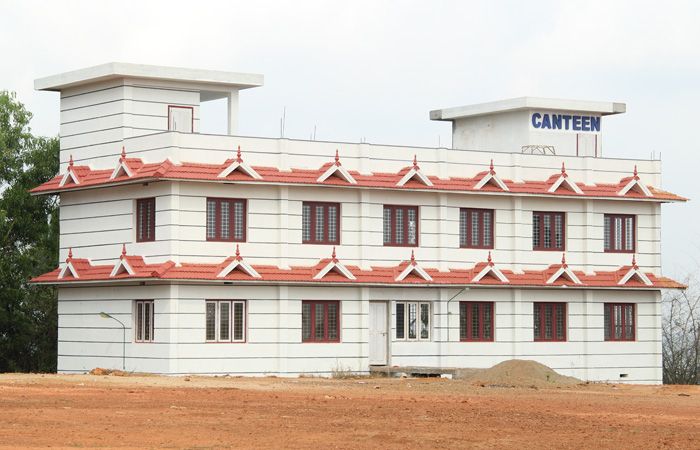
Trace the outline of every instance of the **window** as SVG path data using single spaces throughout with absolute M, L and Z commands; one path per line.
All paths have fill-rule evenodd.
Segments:
M 207 301 L 205 314 L 206 342 L 245 342 L 245 301 L 219 300 L 217 301 Z
M 340 303 L 337 301 L 302 301 L 302 342 L 340 342 Z
M 396 320 L 396 340 L 430 340 L 430 303 L 420 302 L 397 302 L 395 318 Z
M 460 341 L 494 341 L 494 332 L 493 328 L 494 320 L 494 306 L 493 302 L 460 302 Z
M 223 199 L 207 198 L 206 215 L 206 239 L 210 241 L 223 241 L 244 242 L 246 239 L 246 200 L 236 199 Z
M 147 198 L 145 199 L 138 199 L 136 202 L 137 217 L 136 218 L 136 242 L 144 242 L 155 241 L 155 198 Z
M 462 208 L 460 211 L 460 223 L 459 227 L 460 247 L 467 248 L 490 249 L 494 248 L 493 236 L 494 228 L 494 210 L 474 209 Z
M 532 237 L 533 241 L 533 250 L 550 250 L 563 251 L 565 248 L 565 214 L 561 212 L 533 212 L 533 233 Z
M 604 251 L 608 252 L 631 253 L 635 252 L 636 231 L 635 220 L 635 216 L 631 215 L 618 215 L 606 214 L 604 217 Z
M 605 330 L 604 337 L 606 341 L 635 341 L 635 304 L 618 304 L 606 303 L 604 306 L 604 326 Z
M 193 133 L 193 107 L 187 106 L 168 106 L 168 130 L 189 133 Z
M 153 322 L 154 313 L 153 308 L 154 302 L 151 300 L 140 300 L 134 302 L 134 320 L 135 342 L 153 342 L 154 320 Z
M 385 246 L 417 246 L 419 229 L 418 225 L 419 217 L 418 207 L 412 206 L 389 206 L 385 205 L 383 213 L 383 240 Z
M 533 313 L 534 331 L 534 341 L 566 341 L 566 303 L 534 303 Z
M 340 203 L 303 202 L 302 207 L 302 239 L 303 243 L 316 244 L 340 244 Z

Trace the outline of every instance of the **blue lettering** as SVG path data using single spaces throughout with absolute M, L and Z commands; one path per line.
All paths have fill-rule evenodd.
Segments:
M 541 121 L 540 123 L 541 114 L 539 113 L 533 113 L 532 116 L 532 124 L 534 128 L 541 128 Z
M 600 117 L 591 117 L 591 124 L 590 129 L 591 131 L 600 132 Z
M 581 131 L 590 131 L 590 123 L 591 117 L 587 116 L 583 116 L 582 119 Z
M 558 130 L 562 128 L 562 116 L 559 114 L 554 114 L 556 115 L 552 115 L 552 128 Z
M 550 115 L 549 114 L 543 114 L 542 125 L 543 130 L 544 128 L 551 129 Z
M 572 117 L 571 115 L 565 115 L 561 116 L 563 117 L 565 124 L 564 129 L 569 130 L 569 124 Z
M 581 129 L 581 116 L 576 116 L 573 116 L 573 130 L 578 131 L 582 130 Z

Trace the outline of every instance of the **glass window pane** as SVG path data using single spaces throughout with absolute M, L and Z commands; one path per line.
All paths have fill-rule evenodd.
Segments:
M 144 315 L 143 325 L 144 331 L 144 341 L 152 341 L 152 302 L 144 302 L 144 309 L 143 307 Z
M 391 214 L 392 210 L 384 207 L 383 216 L 383 241 L 385 245 L 391 243 L 391 232 L 392 228 L 391 219 Z
M 555 229 L 555 248 L 563 248 L 563 215 L 559 214 L 554 215 Z
M 488 247 L 492 247 L 492 215 L 491 211 L 485 211 L 482 213 L 483 221 L 484 239 L 483 246 Z
M 544 316 L 545 321 L 544 328 L 545 339 L 552 339 L 553 335 L 552 311 L 552 305 L 550 304 L 543 305 L 544 309 Z
M 614 250 L 622 250 L 622 218 L 616 217 L 614 220 L 614 227 L 615 225 L 614 234 Z
M 227 201 L 221 201 L 220 204 L 220 239 L 230 239 L 230 211 L 231 203 Z
M 459 235 L 460 242 L 460 246 L 467 246 L 467 210 L 462 209 L 460 212 Z
M 230 340 L 230 302 L 219 302 L 219 340 L 226 341 Z
M 216 335 L 215 331 L 216 323 L 216 302 L 206 302 L 206 317 L 205 321 L 206 325 L 206 340 L 211 341 L 216 340 Z
M 461 302 L 460 305 L 460 339 L 463 340 L 468 338 L 467 333 L 467 303 Z
M 479 240 L 480 233 L 479 218 L 479 214 L 475 211 L 471 211 L 470 216 L 471 214 L 471 245 L 475 247 L 480 245 Z
M 536 214 L 533 214 L 533 234 L 532 238 L 533 242 L 533 248 L 538 248 L 541 246 L 540 237 L 540 215 Z
M 625 339 L 630 339 L 628 340 L 634 339 L 634 322 L 633 305 L 625 305 Z
M 404 327 L 405 321 L 405 303 L 396 303 L 396 339 L 405 339 L 405 331 Z
M 491 320 L 492 322 L 492 311 L 493 303 L 485 303 L 483 307 L 484 314 L 483 317 L 483 339 L 492 339 Z
M 420 317 L 421 321 L 420 332 L 420 339 L 429 339 L 429 319 L 430 321 L 429 307 L 430 305 L 426 303 L 422 303 L 420 306 Z
M 337 236 L 338 206 L 328 206 L 328 241 L 333 242 L 337 242 Z
M 535 303 L 533 306 L 533 323 L 534 335 L 535 339 L 541 339 L 541 304 Z
M 207 238 L 212 239 L 216 238 L 216 206 L 217 202 L 214 200 L 207 200 L 207 212 L 206 210 L 207 217 L 207 228 L 206 232 L 207 234 Z
M 414 245 L 417 241 L 416 237 L 417 229 L 417 211 L 414 209 L 407 209 L 408 221 L 408 244 Z
M 416 339 L 417 335 L 417 303 L 408 303 L 408 309 L 409 307 L 408 316 L 408 339 Z
M 302 305 L 302 340 L 310 340 L 312 335 L 311 334 L 312 327 L 311 320 L 311 304 L 304 302 Z
M 302 238 L 305 243 L 311 240 L 311 206 L 308 204 L 303 204 L 302 209 Z
M 395 234 L 395 241 L 392 243 L 399 244 L 404 244 L 404 218 L 402 209 L 395 209 L 395 224 L 394 228 Z
M 564 324 L 564 320 L 565 316 L 564 309 L 565 309 L 563 304 L 556 304 L 556 339 L 563 340 L 565 335 Z
M 479 303 L 472 303 L 471 308 L 472 309 L 471 316 L 471 339 L 479 339 L 479 333 L 480 329 L 479 324 L 480 317 L 479 316 Z
M 610 246 L 611 242 L 610 229 L 611 219 L 608 215 L 604 216 L 604 250 L 610 250 L 611 248 Z
M 324 340 L 325 335 L 324 328 L 325 323 L 324 310 L 324 303 L 316 303 L 314 309 L 314 336 L 315 340 Z
M 244 216 L 245 204 L 243 201 L 236 201 L 233 206 L 234 208 L 234 236 L 233 236 L 235 240 L 243 240 L 245 233 L 245 220 Z
M 233 339 L 239 341 L 244 339 L 244 328 L 245 328 L 243 319 L 244 315 L 244 302 L 234 302 L 233 321 Z
M 551 248 L 551 216 L 548 214 L 544 214 L 543 217 L 544 240 L 544 248 Z
M 316 242 L 321 242 L 325 241 L 325 223 L 324 221 L 325 207 L 318 204 L 315 208 L 315 234 L 314 238 Z
M 136 340 L 139 341 L 143 340 L 143 302 L 136 302 Z
M 334 303 L 328 303 L 328 340 L 338 340 L 338 304 Z
M 630 251 L 634 251 L 634 217 L 626 217 L 625 220 L 625 250 Z
M 610 340 L 611 338 L 610 331 L 611 323 L 610 325 L 611 318 L 610 309 L 611 309 L 610 305 L 604 305 L 604 339 L 606 340 Z
M 613 317 L 614 323 L 614 339 L 622 339 L 622 309 L 621 305 L 614 305 L 613 308 L 614 313 Z

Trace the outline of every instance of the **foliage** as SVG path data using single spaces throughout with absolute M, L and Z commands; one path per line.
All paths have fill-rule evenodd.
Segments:
M 31 115 L 12 93 L 0 90 L 0 372 L 11 371 L 56 371 L 57 307 L 56 289 L 49 287 L 28 285 L 28 280 L 34 276 L 49 271 L 55 267 L 58 248 L 58 211 L 56 199 L 45 196 L 31 196 L 28 190 L 52 178 L 58 171 L 58 159 L 59 145 L 57 138 L 45 138 L 32 136 L 29 126 Z
M 665 294 L 663 300 L 662 338 L 663 356 L 663 375 L 664 383 L 671 384 L 700 384 L 700 296 L 699 287 L 696 281 L 691 279 L 689 283 L 689 289 L 685 291 L 672 291 Z

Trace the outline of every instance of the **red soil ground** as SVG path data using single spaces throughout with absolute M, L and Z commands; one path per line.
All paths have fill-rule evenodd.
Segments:
M 581 385 L 547 389 L 480 387 L 466 381 L 435 379 L 290 379 L 192 378 L 32 375 L 0 374 L 0 447 L 196 447 L 219 448 L 233 447 L 350 448 L 483 448 L 500 447 L 523 448 L 700 448 L 700 387 L 668 386 Z

